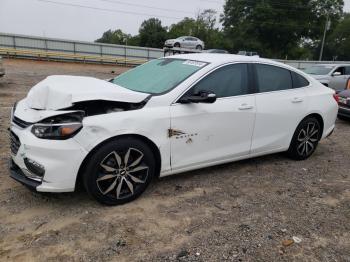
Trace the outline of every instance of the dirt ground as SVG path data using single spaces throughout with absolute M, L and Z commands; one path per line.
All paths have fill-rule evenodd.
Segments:
M 227 261 L 350 261 L 350 123 L 338 120 L 334 134 L 321 142 L 316 152 L 309 160 L 298 162 L 290 160 L 281 154 L 274 155 L 213 167 L 154 181 L 139 199 L 123 206 L 111 207 L 103 206 L 90 199 L 84 191 L 66 194 L 40 194 L 31 192 L 23 186 L 9 178 L 7 163 L 9 156 L 8 133 L 10 108 L 15 101 L 24 97 L 31 86 L 51 74 L 89 75 L 104 79 L 128 69 L 122 67 L 4 59 L 7 76 L 0 80 L 0 261 L 7 261 Z M 295 236 L 302 241 L 285 247 L 282 242 Z

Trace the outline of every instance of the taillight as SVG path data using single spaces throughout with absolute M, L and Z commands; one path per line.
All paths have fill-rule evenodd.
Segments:
M 339 102 L 339 98 L 338 94 L 333 94 L 333 96 L 336 102 L 338 103 Z
M 346 89 L 349 90 L 350 90 L 350 77 L 347 82 Z

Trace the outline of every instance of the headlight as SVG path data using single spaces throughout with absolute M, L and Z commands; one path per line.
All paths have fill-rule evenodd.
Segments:
M 31 130 L 31 131 L 36 137 L 46 139 L 55 139 L 60 140 L 67 139 L 73 136 L 82 128 L 82 124 L 80 123 L 68 123 L 66 124 L 34 124 Z
M 84 114 L 81 112 L 74 112 L 76 113 L 65 114 L 52 117 L 45 119 L 40 122 L 33 125 L 31 131 L 36 137 L 44 139 L 49 139 L 62 140 L 70 138 L 77 134 L 83 126 L 81 121 L 82 121 Z

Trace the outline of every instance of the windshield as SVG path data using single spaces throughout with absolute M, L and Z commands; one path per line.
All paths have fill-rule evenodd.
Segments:
M 124 73 L 113 79 L 112 83 L 134 91 L 152 94 L 160 94 L 168 91 L 172 89 L 194 73 L 203 68 L 207 63 L 198 61 L 178 59 L 169 58 L 167 59 L 163 58 L 161 59 L 153 60 Z
M 312 66 L 306 69 L 305 71 L 307 74 L 320 75 L 325 75 L 329 74 L 334 67 L 332 66 L 323 66 L 319 65 L 317 66 Z

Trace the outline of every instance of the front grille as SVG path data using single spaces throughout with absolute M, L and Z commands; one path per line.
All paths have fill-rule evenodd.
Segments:
M 10 131 L 10 146 L 11 152 L 15 155 L 16 155 L 21 144 L 21 143 L 18 137 L 14 132 Z
M 15 116 L 13 116 L 12 121 L 13 123 L 22 128 L 25 128 L 33 124 L 28 122 L 27 122 Z

